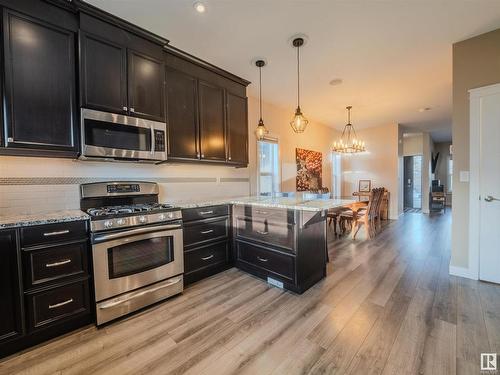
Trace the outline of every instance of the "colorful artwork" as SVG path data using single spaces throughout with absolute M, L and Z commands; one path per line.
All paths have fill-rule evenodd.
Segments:
M 322 153 L 320 152 L 296 148 L 296 163 L 297 167 L 296 188 L 297 191 L 308 191 L 314 189 L 320 189 L 322 186 Z

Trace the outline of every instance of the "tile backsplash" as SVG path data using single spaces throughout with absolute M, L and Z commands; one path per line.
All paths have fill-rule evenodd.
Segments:
M 79 185 L 84 183 L 113 180 L 136 180 L 157 182 L 160 187 L 160 202 L 168 202 L 248 195 L 250 191 L 248 168 L 239 169 L 205 165 L 144 165 L 120 163 L 92 162 L 81 162 L 61 159 L 5 157 L 0 157 L 0 215 L 27 214 L 66 209 L 78 209 L 80 200 Z

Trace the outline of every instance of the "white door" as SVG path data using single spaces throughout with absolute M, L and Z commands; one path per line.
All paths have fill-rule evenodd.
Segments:
M 479 212 L 479 279 L 486 281 L 500 283 L 500 86 L 497 90 L 487 92 L 480 96 L 478 101 L 479 107 L 475 109 L 478 111 L 479 139 L 479 191 L 480 195 Z

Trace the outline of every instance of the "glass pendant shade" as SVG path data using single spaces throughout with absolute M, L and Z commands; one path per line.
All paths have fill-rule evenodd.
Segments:
M 264 139 L 264 138 L 269 132 L 265 126 L 263 121 L 264 120 L 260 119 L 257 127 L 255 131 L 257 139 L 260 140 Z
M 293 130 L 297 133 L 303 133 L 307 127 L 308 121 L 301 112 L 300 107 L 297 107 L 295 114 L 292 121 L 291 120 L 290 124 Z
M 354 127 L 351 123 L 350 118 L 350 111 L 352 106 L 345 107 L 348 111 L 348 122 L 345 126 L 341 136 L 339 140 L 335 141 L 332 148 L 332 151 L 342 154 L 349 154 L 358 153 L 366 151 L 365 142 L 360 140 L 356 135 Z

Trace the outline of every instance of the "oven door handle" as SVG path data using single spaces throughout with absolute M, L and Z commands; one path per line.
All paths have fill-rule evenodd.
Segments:
M 169 287 L 178 283 L 183 279 L 181 278 L 176 278 L 168 283 L 154 288 L 139 292 L 133 294 L 125 298 L 119 300 L 111 301 L 100 306 L 99 305 L 99 309 L 106 309 L 114 307 L 120 305 L 136 298 L 139 297 L 152 293 L 165 288 Z
M 169 225 L 165 225 L 149 227 L 139 228 L 129 230 L 122 232 L 116 233 L 95 235 L 93 239 L 93 243 L 100 243 L 102 242 L 134 235 L 142 234 L 146 233 L 155 232 L 166 230 L 174 230 L 183 228 L 181 224 L 171 224 Z

